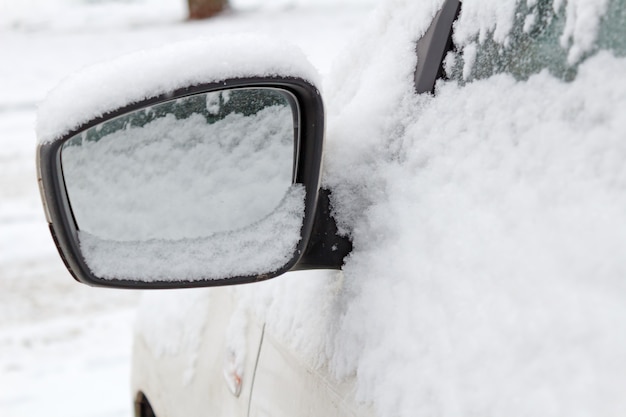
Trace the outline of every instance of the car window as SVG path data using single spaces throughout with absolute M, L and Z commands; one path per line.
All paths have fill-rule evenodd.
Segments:
M 578 66 L 588 58 L 601 50 L 610 50 L 617 56 L 626 56 L 626 0 L 609 0 L 597 27 L 596 37 L 591 36 L 592 42 L 586 50 L 575 50 L 572 39 L 567 37 L 569 5 L 565 1 L 543 0 L 518 1 L 511 31 L 504 42 L 498 42 L 494 40 L 493 32 L 489 33 L 481 40 L 478 34 L 463 46 L 450 53 L 446 61 L 447 76 L 462 83 L 484 78 L 499 73 L 508 73 L 521 80 L 526 79 L 531 75 L 546 69 L 561 80 L 570 81 L 575 77 Z

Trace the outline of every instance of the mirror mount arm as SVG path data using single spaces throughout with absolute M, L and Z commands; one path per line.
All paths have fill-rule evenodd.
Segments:
M 352 243 L 350 239 L 344 236 L 339 235 L 335 219 L 332 216 L 329 195 L 330 197 L 330 191 L 326 189 L 320 189 L 318 199 L 316 213 L 310 240 L 304 253 L 300 260 L 293 270 L 330 269 L 341 269 L 344 263 L 344 258 L 352 251 Z
M 414 82 L 415 90 L 417 94 L 427 93 L 434 94 L 436 81 L 441 78 L 444 78 L 445 72 L 443 66 L 443 62 L 448 52 L 454 48 L 452 37 L 453 25 L 460 13 L 461 7 L 461 0 L 446 0 L 442 8 L 435 16 L 429 28 L 416 45 L 417 64 L 414 76 Z

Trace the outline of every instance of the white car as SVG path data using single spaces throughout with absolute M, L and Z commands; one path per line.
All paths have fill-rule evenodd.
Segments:
M 90 285 L 134 289 L 182 289 L 145 293 L 137 319 L 133 359 L 132 392 L 137 417 L 242 416 L 620 416 L 626 414 L 626 168 L 626 3 L 622 0 L 519 0 L 513 1 L 391 0 L 381 5 L 321 88 L 317 74 L 297 48 L 264 38 L 235 36 L 183 43 L 124 57 L 74 75 L 57 88 L 41 106 L 38 119 L 38 173 L 47 218 L 61 257 L 76 280 Z

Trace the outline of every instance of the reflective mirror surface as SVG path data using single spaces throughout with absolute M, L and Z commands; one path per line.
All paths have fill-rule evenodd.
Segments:
M 97 275 L 120 279 L 157 280 L 200 279 L 209 265 L 221 264 L 221 270 L 214 273 L 215 277 L 243 275 L 280 268 L 292 255 L 299 238 L 303 209 L 304 191 L 292 185 L 295 134 L 299 111 L 290 93 L 276 88 L 239 88 L 192 95 L 141 109 L 104 122 L 69 139 L 62 147 L 61 158 L 66 189 L 79 234 L 81 249 L 88 265 Z M 255 258 L 255 252 L 264 252 L 256 245 L 277 246 L 273 263 Z

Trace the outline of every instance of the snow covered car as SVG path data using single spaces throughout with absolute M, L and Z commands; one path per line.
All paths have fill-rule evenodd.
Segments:
M 130 56 L 83 71 L 60 85 L 41 106 L 38 119 L 38 173 L 47 218 L 61 257 L 77 281 L 96 286 L 142 289 L 183 289 L 145 293 L 136 322 L 132 383 L 137 416 L 460 416 L 620 416 L 626 414 L 626 280 L 626 77 L 626 3 L 622 0 L 519 0 L 515 1 L 391 0 L 381 6 L 324 82 L 324 106 L 316 73 L 298 49 L 273 40 L 237 36 L 178 44 Z

